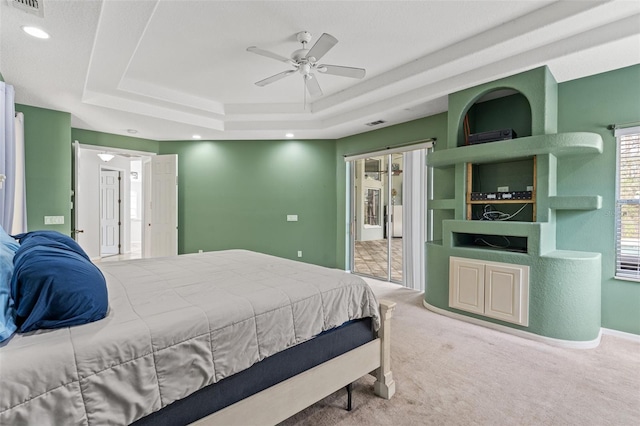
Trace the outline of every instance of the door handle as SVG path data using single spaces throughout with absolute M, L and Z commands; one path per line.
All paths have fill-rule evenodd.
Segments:
M 76 229 L 71 232 L 75 233 L 84 233 L 84 230 L 80 230 Z

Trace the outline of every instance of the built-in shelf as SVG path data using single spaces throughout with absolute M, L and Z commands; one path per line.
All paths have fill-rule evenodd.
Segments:
M 427 157 L 427 165 L 433 167 L 445 167 L 457 164 L 470 162 L 475 164 L 505 161 L 511 161 L 517 158 L 526 158 L 538 155 L 552 154 L 558 157 L 569 155 L 592 154 L 602 153 L 603 149 L 602 137 L 598 134 L 582 132 L 574 132 L 572 133 L 564 133 L 532 136 L 510 140 L 491 142 L 482 144 L 465 146 L 434 152 Z
M 602 208 L 602 197 L 598 195 L 596 196 L 549 196 L 549 208 L 557 210 L 598 210 Z
M 453 232 L 453 247 L 459 247 L 480 249 L 506 251 L 506 252 L 527 253 L 528 249 L 528 238 L 525 236 L 500 235 L 469 233 Z

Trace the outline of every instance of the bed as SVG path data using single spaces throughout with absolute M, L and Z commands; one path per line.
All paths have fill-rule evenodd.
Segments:
M 197 420 L 197 424 L 275 424 L 369 373 L 376 375 L 374 390 L 380 397 L 391 398 L 396 389 L 390 367 L 390 320 L 395 304 L 377 301 L 370 288 L 358 277 L 339 271 L 243 250 L 230 250 L 165 258 L 106 263 L 99 266 L 106 279 L 109 296 L 109 313 L 102 320 L 79 326 L 17 334 L 0 346 L 0 424 L 162 424 L 186 424 Z M 219 404 L 219 395 L 237 395 Z

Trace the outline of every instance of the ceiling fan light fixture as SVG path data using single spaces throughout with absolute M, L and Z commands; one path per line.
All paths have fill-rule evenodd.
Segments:
M 253 46 L 248 47 L 246 50 L 252 53 L 287 63 L 295 69 L 284 71 L 254 83 L 258 86 L 262 87 L 280 80 L 298 71 L 302 76 L 307 90 L 312 97 L 318 97 L 324 95 L 317 80 L 313 73 L 314 70 L 327 74 L 358 79 L 363 79 L 367 71 L 362 68 L 358 68 L 336 65 L 317 64 L 317 62 L 330 50 L 338 43 L 337 39 L 331 35 L 326 33 L 322 34 L 310 49 L 306 48 L 311 38 L 311 34 L 307 31 L 302 31 L 297 34 L 297 40 L 302 44 L 302 48 L 294 51 L 291 55 L 291 59 L 285 57 L 275 53 Z
M 101 153 L 97 154 L 100 159 L 105 162 L 108 162 L 114 158 L 114 156 L 115 155 L 104 152 L 105 153 Z

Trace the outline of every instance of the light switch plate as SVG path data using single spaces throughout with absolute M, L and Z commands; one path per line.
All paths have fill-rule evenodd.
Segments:
M 44 224 L 47 225 L 53 225 L 64 224 L 64 216 L 45 216 L 44 219 Z
M 287 221 L 290 222 L 294 222 L 298 221 L 298 215 L 287 215 Z

